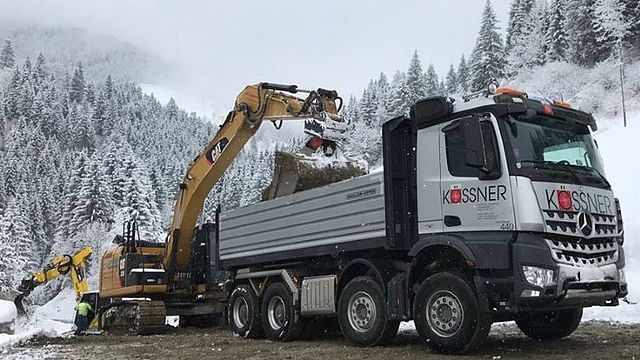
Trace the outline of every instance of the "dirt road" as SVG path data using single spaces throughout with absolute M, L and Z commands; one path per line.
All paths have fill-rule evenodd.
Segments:
M 187 359 L 191 360 L 220 359 L 378 359 L 390 360 L 411 359 L 443 359 L 452 357 L 435 354 L 428 350 L 413 331 L 401 331 L 392 346 L 372 348 L 359 348 L 351 346 L 338 333 L 326 334 L 314 340 L 280 343 L 263 340 L 247 340 L 234 337 L 226 330 L 217 328 L 207 329 L 188 328 L 184 329 L 173 329 L 163 335 L 142 337 L 109 335 L 87 336 L 76 338 L 34 339 L 18 347 L 9 349 L 6 353 L 0 354 L 0 358 L 13 359 L 35 358 L 39 360 L 46 359 Z M 464 359 L 580 359 L 640 359 L 640 325 L 614 325 L 602 323 L 585 323 L 570 337 L 562 340 L 543 343 L 528 339 L 513 325 L 493 325 L 489 340 L 478 350 Z

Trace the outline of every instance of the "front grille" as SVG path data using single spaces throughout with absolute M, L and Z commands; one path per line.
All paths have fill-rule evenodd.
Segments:
M 554 234 L 561 235 L 584 237 L 577 225 L 578 217 L 578 212 L 568 211 L 544 210 L 543 214 L 546 227 L 546 232 Z M 589 238 L 606 238 L 618 236 L 618 221 L 615 215 L 592 213 L 591 216 L 593 221 L 594 231 Z
M 560 236 L 547 236 L 546 241 L 551 251 L 553 259 L 557 262 L 575 266 L 601 266 L 614 263 L 618 260 L 619 251 L 618 244 L 615 237 L 585 239 L 580 237 Z

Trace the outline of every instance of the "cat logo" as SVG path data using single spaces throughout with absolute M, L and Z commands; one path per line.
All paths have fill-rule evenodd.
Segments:
M 214 164 L 218 157 L 222 152 L 230 141 L 226 138 L 223 138 L 214 145 L 211 150 L 206 153 L 206 157 L 212 167 L 213 163 Z

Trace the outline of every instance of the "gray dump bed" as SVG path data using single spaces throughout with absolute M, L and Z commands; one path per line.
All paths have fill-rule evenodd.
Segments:
M 223 266 L 246 266 L 266 262 L 333 254 L 347 249 L 372 248 L 385 245 L 385 223 L 383 185 L 383 174 L 380 172 L 363 176 L 245 207 L 221 213 L 220 218 L 220 259 Z

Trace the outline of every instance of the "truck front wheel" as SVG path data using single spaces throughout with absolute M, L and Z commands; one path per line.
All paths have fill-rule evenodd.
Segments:
M 343 334 L 351 342 L 359 346 L 372 346 L 384 344 L 390 342 L 397 333 L 399 325 L 399 321 L 392 321 L 388 319 L 386 301 L 382 290 L 378 283 L 366 276 L 361 276 L 353 279 L 345 286 L 340 295 L 338 306 L 338 321 Z
M 484 341 L 489 333 L 491 322 L 489 314 L 481 311 L 474 291 L 471 285 L 459 275 L 448 272 L 433 274 L 421 284 L 416 294 L 414 304 L 414 317 L 416 329 L 419 335 L 428 346 L 438 352 L 456 354 L 464 353 L 474 349 Z
M 532 338 L 538 340 L 553 340 L 562 338 L 568 336 L 576 330 L 581 320 L 583 312 L 582 308 L 570 309 L 539 313 L 531 313 L 521 318 L 515 320 L 517 325 L 523 333 Z
M 278 341 L 293 341 L 300 337 L 305 325 L 304 319 L 296 318 L 295 310 L 293 306 L 292 296 L 284 284 L 279 281 L 270 285 L 267 289 L 263 297 L 262 306 L 262 314 L 263 326 L 266 337 L 271 340 Z
M 263 336 L 263 331 L 261 323 L 259 305 L 258 299 L 250 286 L 243 284 L 236 287 L 231 294 L 228 305 L 228 320 L 232 333 L 239 336 L 247 338 L 257 338 Z

